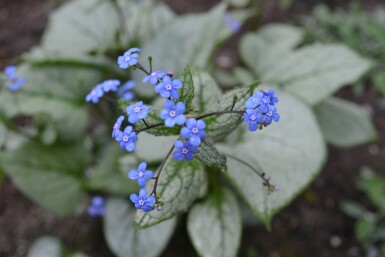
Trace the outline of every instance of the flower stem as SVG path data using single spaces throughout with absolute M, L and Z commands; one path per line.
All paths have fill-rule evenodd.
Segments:
M 134 66 L 140 70 L 142 70 L 146 75 L 150 75 L 150 72 L 145 69 L 140 63 L 138 63 Z
M 235 114 L 242 114 L 246 111 L 242 110 L 227 110 L 225 111 L 221 111 L 209 113 L 196 117 L 196 120 L 203 119 L 212 116 L 226 114 L 234 113 Z M 148 125 L 144 128 L 141 129 L 135 132 L 138 134 L 149 129 L 156 128 L 162 126 L 164 126 L 164 122 L 163 122 L 155 124 L 149 125 Z
M 264 172 L 260 172 L 257 170 L 251 165 L 247 162 L 235 156 L 225 153 L 226 156 L 235 160 L 243 164 L 249 168 L 259 176 L 263 181 L 263 185 L 267 187 L 269 191 L 269 192 L 273 189 L 274 192 L 275 190 L 275 186 L 273 186 L 270 182 L 270 177 L 268 178 L 266 178 L 266 176 Z
M 146 119 L 142 119 L 142 120 L 146 127 L 150 127 L 149 126 L 145 120 Z
M 150 195 L 154 194 L 155 198 L 157 198 L 157 194 L 156 191 L 159 179 L 162 171 L 167 160 L 173 151 L 175 147 L 174 144 L 169 151 L 159 167 L 159 171 L 156 177 L 155 176 L 155 181 L 154 186 L 152 192 L 148 195 Z

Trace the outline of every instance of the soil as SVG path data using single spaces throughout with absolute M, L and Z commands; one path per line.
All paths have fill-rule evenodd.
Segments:
M 293 257 L 306 257 L 310 256 L 323 257 L 364 256 L 358 252 L 359 244 L 354 237 L 353 227 L 354 221 L 340 210 L 340 203 L 348 199 L 368 204 L 368 199 L 354 187 L 354 181 L 362 166 L 367 166 L 380 173 L 385 174 L 385 115 L 385 111 L 379 107 L 378 103 L 381 97 L 368 85 L 363 95 L 356 96 L 348 86 L 337 93 L 339 97 L 351 100 L 366 107 L 371 111 L 374 123 L 379 133 L 379 138 L 377 142 L 353 148 L 345 149 L 329 147 L 329 158 L 321 174 L 306 191 L 287 207 L 274 217 L 270 233 L 261 225 L 255 225 L 244 229 L 242 237 L 242 245 L 239 256 Z M 56 217 L 33 203 L 6 178 L 0 189 L 0 257 L 23 257 L 34 240 L 43 235 L 54 235 L 61 239 L 66 246 L 72 249 L 80 250 L 93 257 L 113 257 L 103 238 L 101 220 L 89 217 L 85 214 L 66 218 Z M 51 8 L 53 0 L 1 0 L 0 5 L 0 69 L 12 63 L 17 56 L 38 44 L 47 21 L 47 14 Z M 287 10 L 278 9 L 276 1 L 270 1 L 260 22 L 293 21 L 297 15 L 306 14 L 320 1 L 312 0 L 297 1 Z M 189 240 L 184 226 L 180 225 L 162 256 L 166 257 L 181 256 L 197 256 Z M 214 0 L 192 0 L 188 1 L 169 0 L 165 1 L 178 13 L 199 12 L 207 10 L 218 2 Z M 236 35 L 216 54 L 229 53 L 235 56 L 233 65 L 241 63 L 234 48 L 240 36 Z M 349 1 L 337 0 L 324 1 L 334 8 L 344 6 Z M 365 1 L 365 6 L 371 10 L 382 1 Z M 241 34 L 253 26 L 249 24 L 242 29 Z

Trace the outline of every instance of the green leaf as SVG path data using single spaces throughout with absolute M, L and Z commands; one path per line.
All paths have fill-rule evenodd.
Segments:
M 195 155 L 195 157 L 199 160 L 205 165 L 212 167 L 212 166 L 221 168 L 226 167 L 226 157 L 218 151 L 212 143 L 207 139 L 204 139 L 199 146 L 199 150 Z
M 161 174 L 158 184 L 157 193 L 161 198 L 164 203 L 163 210 L 159 212 L 157 211 L 153 211 L 148 213 L 138 210 L 136 215 L 135 222 L 140 228 L 144 228 L 149 227 L 171 218 L 180 213 L 186 212 L 191 205 L 207 188 L 207 180 L 201 163 L 197 160 L 187 161 L 178 161 L 173 158 L 169 158 L 166 163 Z M 146 191 L 151 192 L 154 183 L 148 183 Z
M 92 87 L 100 81 L 100 73 L 88 69 L 56 67 L 39 67 L 24 65 L 19 67 L 20 76 L 27 78 L 27 82 L 16 95 L 4 90 L 0 96 L 0 107 L 8 116 L 21 115 L 35 116 L 45 114 L 50 116 L 55 123 L 59 133 L 59 137 L 64 140 L 71 140 L 78 139 L 86 134 L 86 129 L 88 125 L 85 97 Z
M 382 214 L 385 215 L 385 205 L 384 201 L 385 193 L 385 178 L 381 177 L 377 175 L 371 170 L 368 168 L 363 168 L 361 172 L 361 175 L 358 181 L 357 180 L 357 185 L 359 189 L 365 192 L 365 193 Z
M 190 109 L 191 108 L 191 104 L 194 97 L 194 84 L 191 72 L 190 66 L 188 65 L 187 65 L 180 75 L 180 78 L 183 84 L 183 86 L 181 90 L 180 91 L 180 97 L 177 101 L 184 102 L 186 106 L 186 110 Z
M 215 71 L 214 76 L 215 78 L 218 82 L 222 86 L 226 88 L 231 88 L 237 86 L 239 83 L 238 79 L 236 78 L 232 72 L 227 71 L 223 69 L 217 68 Z M 254 74 L 253 77 L 254 79 Z
M 359 220 L 358 219 L 355 225 L 355 234 L 358 240 L 362 241 L 366 241 L 369 240 L 376 228 L 376 223 L 372 221 L 363 219 Z
M 369 142 L 374 140 L 377 138 L 377 134 L 370 117 L 369 113 L 363 108 L 358 105 L 348 101 L 332 97 L 314 106 L 314 110 L 322 131 L 327 142 L 340 147 L 350 147 Z
M 38 239 L 33 243 L 28 252 L 27 257 L 60 257 L 62 256 L 61 251 L 62 253 L 62 249 L 60 241 L 56 238 L 49 236 L 43 236 Z
M 114 1 L 77 0 L 79 1 L 69 1 L 54 11 L 50 18 L 49 23 L 42 39 L 41 47 L 35 48 L 24 57 L 28 60 L 37 62 L 60 61 L 72 65 L 78 62 L 84 65 L 103 65 L 104 69 L 112 69 L 107 66 L 115 63 L 105 57 L 106 53 L 115 53 L 118 51 L 124 51 L 126 47 L 134 42 L 148 41 L 155 35 L 158 30 L 166 26 L 172 21 L 174 14 L 165 4 L 161 3 L 153 4 L 153 2 L 141 3 L 131 0 L 132 1 L 123 0 L 117 1 L 117 6 L 114 5 Z
M 342 210 L 348 215 L 356 219 L 364 219 L 368 217 L 368 210 L 367 210 L 361 205 L 357 203 L 349 201 L 344 201 L 341 205 Z
M 193 14 L 185 15 L 174 18 L 172 23 L 157 32 L 155 37 L 144 44 L 143 51 L 157 61 L 154 65 L 154 70 L 160 70 L 165 69 L 174 71 L 177 74 L 181 72 L 183 68 L 188 64 L 193 67 L 206 67 L 214 49 L 218 41 L 218 36 L 221 30 L 220 29 L 223 25 L 223 18 L 226 8 L 225 4 L 220 4 L 208 12 L 200 14 Z
M 257 33 L 250 33 L 245 35 L 240 42 L 240 53 L 242 58 L 252 71 L 257 75 L 261 76 L 280 61 L 280 59 L 290 53 L 289 51 L 301 42 L 303 38 L 303 30 L 293 26 L 281 24 L 273 24 L 265 26 Z
M 115 36 L 120 27 L 118 18 L 111 1 L 79 0 L 81 1 L 71 1 L 63 5 L 51 14 L 47 28 L 42 39 L 40 53 L 32 53 L 32 59 L 78 59 L 92 61 L 96 58 L 91 56 L 91 52 L 99 52 L 107 48 L 115 43 Z
M 233 72 L 235 77 L 239 82 L 239 84 L 248 84 L 252 83 L 255 79 L 254 80 L 254 75 L 248 70 L 244 68 L 240 67 L 236 67 Z
M 237 252 L 240 244 L 242 226 L 241 221 L 241 217 L 237 200 L 233 193 L 228 190 L 223 190 L 220 195 L 213 195 L 202 203 L 195 204 L 189 214 L 187 224 L 189 235 L 194 246 L 201 257 L 233 257 L 237 256 Z
M 135 0 L 118 0 L 120 8 L 123 11 L 126 22 L 125 23 L 127 27 L 127 39 L 123 36 L 123 43 L 137 39 L 141 42 L 147 42 L 153 39 L 156 34 L 161 30 L 166 27 L 170 26 L 177 18 L 173 11 L 164 3 L 157 1 L 149 1 L 139 2 Z
M 165 136 L 178 135 L 180 131 L 180 126 L 175 126 L 171 128 L 170 128 L 163 125 L 153 128 L 144 130 L 148 133 L 157 136 Z M 163 123 L 164 125 L 164 120 L 160 118 L 160 110 L 152 108 L 148 113 L 148 115 L 145 120 L 146 120 L 147 124 L 150 126 Z M 135 128 L 136 131 L 145 129 L 147 127 L 146 126 L 143 121 L 139 121 L 141 122 L 136 123 Z
M 195 92 L 195 96 L 193 100 L 192 105 L 199 108 L 200 113 L 205 113 L 208 106 L 214 105 L 217 100 L 222 94 L 220 89 L 216 82 L 210 75 L 207 71 L 197 70 L 193 72 L 193 77 Z
M 262 185 L 262 179 L 249 168 L 243 164 L 227 156 L 228 176 L 250 207 L 263 222 L 268 226 L 273 215 L 285 206 L 299 194 L 316 176 L 324 163 L 326 155 L 325 144 L 315 118 L 308 106 L 287 94 L 280 91 L 276 91 L 279 101 L 277 108 L 282 120 L 263 129 L 243 134 L 243 141 L 236 145 L 226 146 L 221 145 L 217 146 L 223 152 L 237 157 L 247 162 L 260 172 L 265 172 L 267 177 L 271 177 L 271 183 L 279 186 L 279 192 L 268 195 L 267 188 Z
M 226 136 L 236 128 L 240 122 L 243 114 L 233 113 L 228 114 L 224 114 L 212 116 L 204 119 L 207 125 L 206 130 L 207 136 L 214 141 L 218 141 Z M 236 88 L 227 92 L 220 97 L 215 104 L 211 105 L 208 109 L 207 113 L 221 111 L 230 110 L 233 104 L 234 97 L 238 98 L 234 106 L 233 110 L 243 110 L 245 109 L 244 105 L 246 101 L 253 93 L 254 89 L 258 86 L 259 82 L 254 83 L 249 85 Z
M 283 85 L 287 91 L 298 96 L 311 105 L 317 104 L 335 92 L 340 88 L 357 80 L 370 68 L 371 64 L 366 59 L 362 58 L 345 46 L 340 44 L 315 44 L 301 48 L 297 50 L 291 49 L 299 42 L 302 37 L 294 36 L 297 33 L 283 33 L 281 29 L 274 29 L 268 27 L 255 34 L 250 34 L 244 37 L 241 42 L 240 47 L 241 56 L 249 67 L 265 82 Z M 283 25 L 288 29 L 290 26 Z M 284 36 L 288 37 L 287 41 Z
M 135 216 L 135 209 L 129 206 L 133 204 L 119 198 L 113 198 L 106 201 L 106 212 L 104 218 L 104 229 L 105 237 L 110 248 L 118 257 L 154 257 L 159 256 L 166 246 L 174 230 L 176 223 L 176 219 L 172 219 L 147 229 L 141 230 L 137 230 L 133 227 L 133 223 Z
M 129 195 L 137 191 L 137 186 L 135 182 L 127 178 L 127 174 L 130 169 L 137 168 L 139 162 L 133 155 L 129 155 L 130 159 L 129 165 L 125 167 L 125 170 L 121 170 L 119 160 L 122 156 L 126 154 L 119 146 L 120 145 L 115 142 L 107 146 L 100 154 L 99 160 L 95 169 L 89 172 L 89 178 L 87 183 L 87 187 L 92 190 L 99 190 L 107 192 L 118 195 Z
M 45 208 L 59 215 L 66 215 L 74 213 L 81 199 L 82 193 L 82 186 L 80 182 L 83 176 L 89 157 L 86 150 L 82 145 L 56 145 L 46 146 L 33 142 L 27 142 L 17 149 L 13 151 L 6 152 L 1 158 L 1 162 L 7 175 L 9 175 L 16 186 L 33 200 Z
M 135 153 L 140 160 L 148 162 L 154 162 L 163 160 L 166 156 L 168 151 L 172 146 L 178 138 L 178 136 L 154 136 L 150 134 L 146 133 L 140 133 L 138 136 L 138 141 L 137 141 Z

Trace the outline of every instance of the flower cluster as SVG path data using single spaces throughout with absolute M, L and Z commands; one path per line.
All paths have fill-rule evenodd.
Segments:
M 274 90 L 270 90 L 269 92 L 260 91 L 256 91 L 253 96 L 249 97 L 245 104 L 246 109 L 243 117 L 245 121 L 248 125 L 250 131 L 254 131 L 263 126 L 269 126 L 273 121 L 278 122 L 280 117 L 275 106 L 279 99 L 275 95 Z
M 125 83 L 121 85 L 120 81 L 115 79 L 111 79 L 103 82 L 97 85 L 91 90 L 89 94 L 86 95 L 86 100 L 87 102 L 91 102 L 95 104 L 99 102 L 100 98 L 102 98 L 105 93 L 112 92 L 117 92 L 120 97 L 125 100 L 131 100 L 134 98 L 134 94 L 130 91 L 135 85 L 135 81 L 128 81 Z
M 100 196 L 94 196 L 91 201 L 91 203 L 89 207 L 88 208 L 88 214 L 91 216 L 103 216 L 105 211 L 105 206 L 104 199 Z
M 146 184 L 146 180 L 154 178 L 153 177 L 153 172 L 149 170 L 146 170 L 147 166 L 147 162 L 143 162 L 139 165 L 137 170 L 132 170 L 128 173 L 128 177 L 133 180 L 137 180 L 138 184 L 141 189 L 140 190 L 139 195 L 133 194 L 131 194 L 130 199 L 135 205 L 135 208 L 140 209 L 141 209 L 146 212 L 152 211 L 155 205 L 156 201 L 154 196 L 148 195 L 147 196 L 147 192 L 145 188 Z
M 89 94 L 87 94 L 86 99 L 87 102 L 98 103 L 100 98 L 105 94 L 103 93 L 111 92 L 109 91 L 116 92 L 118 89 L 119 84 L 120 86 L 120 81 L 116 80 L 107 80 L 97 85 L 91 90 Z
M 18 76 L 18 75 L 16 72 L 16 66 L 8 66 L 4 69 L 4 73 L 6 77 L 7 81 L 7 85 L 10 90 L 16 92 L 14 91 L 18 91 L 21 86 L 26 83 L 26 79 L 23 77 Z
M 180 90 L 184 87 L 181 80 L 174 78 L 174 74 L 170 71 L 147 71 L 138 61 L 140 50 L 139 48 L 131 48 L 122 55 L 118 57 L 117 63 L 121 69 L 136 68 L 145 72 L 146 76 L 142 80 L 143 83 L 150 83 L 153 87 L 155 92 L 164 99 L 163 108 L 160 112 L 159 118 L 163 121 L 155 124 L 147 124 L 146 119 L 152 110 L 141 101 L 130 104 L 126 107 L 126 115 L 121 115 L 116 121 L 113 127 L 112 136 L 119 143 L 121 148 L 126 151 L 131 152 L 135 150 L 138 138 L 137 134 L 145 130 L 161 126 L 172 128 L 176 126 L 180 126 L 179 137 L 160 166 L 155 177 L 153 171 L 147 170 L 147 162 L 141 162 L 137 169 L 130 170 L 128 173 L 128 179 L 137 180 L 140 190 L 138 194 L 131 194 L 130 199 L 134 204 L 136 208 L 148 212 L 155 209 L 159 211 L 163 209 L 163 204 L 156 192 L 156 187 L 162 170 L 167 159 L 172 155 L 174 159 L 190 161 L 194 159 L 194 154 L 198 152 L 200 145 L 206 136 L 206 124 L 202 119 L 210 116 L 231 113 L 242 114 L 245 121 L 249 126 L 249 130 L 254 131 L 259 127 L 266 126 L 280 119 L 275 106 L 278 101 L 274 94 L 273 89 L 268 92 L 258 91 L 245 102 L 245 110 L 227 110 L 210 113 L 200 116 L 190 115 L 186 114 L 186 105 L 180 97 Z M 135 85 L 135 81 L 129 81 L 119 88 L 120 82 L 116 80 L 108 80 L 96 86 L 86 98 L 87 101 L 98 102 L 100 97 L 106 92 L 115 91 L 125 100 L 132 100 L 133 95 L 130 91 Z M 155 180 L 152 191 L 148 194 L 146 189 L 147 181 L 151 179 Z M 122 132 L 121 128 L 126 116 L 129 123 Z M 142 123 L 141 129 L 136 130 L 138 123 Z M 267 186 L 270 186 L 268 180 L 264 179 Z M 151 68 L 151 58 L 149 58 L 150 66 Z
M 171 71 L 167 72 L 161 71 L 147 72 L 138 62 L 140 48 L 132 48 L 127 51 L 121 56 L 119 56 L 117 62 L 122 70 L 131 67 L 135 67 L 145 71 L 146 75 L 142 80 L 143 83 L 150 83 L 154 88 L 155 92 L 165 99 L 164 108 L 160 113 L 160 117 L 164 122 L 164 126 L 170 128 L 176 125 L 182 126 L 180 132 L 181 137 L 185 141 L 177 140 L 174 145 L 175 149 L 173 156 L 176 160 L 180 160 L 184 159 L 189 161 L 194 158 L 193 154 L 197 152 L 202 139 L 206 136 L 205 129 L 206 125 L 203 120 L 197 120 L 193 118 L 187 119 L 185 115 L 186 110 L 186 106 L 184 102 L 178 102 L 179 97 L 179 90 L 183 87 L 183 83 L 179 79 L 175 79 Z M 146 179 L 153 178 L 153 172 L 145 170 L 147 164 L 143 162 L 139 165 L 138 170 L 131 170 L 129 173 L 129 179 L 137 179 L 140 189 L 139 195 L 132 194 L 130 198 L 136 208 L 141 209 L 147 212 L 153 210 L 156 203 L 158 211 L 162 207 L 153 195 L 148 195 L 145 189 Z M 132 126 L 127 126 L 123 132 L 119 130 L 125 116 L 120 116 L 114 125 L 112 134 L 113 138 L 120 143 L 121 148 L 130 152 L 135 149 L 135 142 L 137 139 L 137 135 Z M 126 109 L 129 123 L 135 124 L 141 120 L 147 126 L 145 119 L 151 109 L 142 102 L 138 102 L 128 106 Z

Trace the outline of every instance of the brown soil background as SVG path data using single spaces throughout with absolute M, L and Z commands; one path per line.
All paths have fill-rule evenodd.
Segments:
M 379 107 L 377 103 L 381 97 L 368 85 L 363 95 L 355 96 L 348 87 L 343 89 L 336 95 L 361 104 L 371 110 L 374 122 L 379 134 L 378 142 L 349 149 L 339 149 L 329 146 L 329 157 L 325 167 L 321 174 L 304 193 L 274 218 L 271 233 L 261 226 L 244 228 L 239 256 L 257 256 L 252 253 L 256 250 L 260 256 L 273 257 L 324 257 L 363 256 L 352 254 L 359 245 L 353 234 L 353 220 L 340 211 L 340 202 L 349 199 L 368 204 L 368 199 L 354 187 L 354 179 L 362 166 L 367 166 L 380 173 L 385 174 L 385 111 Z M 20 257 L 25 256 L 29 246 L 39 237 L 47 234 L 59 237 L 68 248 L 83 251 L 91 257 L 113 257 L 103 238 L 101 220 L 89 217 L 85 214 L 67 218 L 58 218 L 35 205 L 16 188 L 8 178 L 0 189 L 0 257 Z M 47 22 L 47 15 L 54 5 L 54 0 L 0 0 L 0 68 L 13 63 L 16 57 L 38 43 Z M 310 0 L 296 1 L 291 8 L 284 10 L 279 9 L 275 1 L 269 1 L 261 23 L 281 21 L 286 22 L 294 22 L 297 15 L 309 13 L 316 3 L 322 1 Z M 180 225 L 162 256 L 166 257 L 197 256 L 189 240 L 184 226 Z M 168 0 L 167 2 L 177 13 L 198 12 L 207 10 L 219 1 L 213 0 Z M 240 60 L 236 52 L 237 35 L 228 42 L 216 55 L 220 55 L 222 51 L 230 52 L 234 59 L 234 64 L 238 64 Z M 350 1 L 336 0 L 323 1 L 335 8 L 342 7 Z M 362 1 L 368 10 L 374 9 L 382 0 Z M 250 26 L 246 25 L 240 33 L 247 31 Z M 341 242 L 336 246 L 331 243 L 336 240 Z

